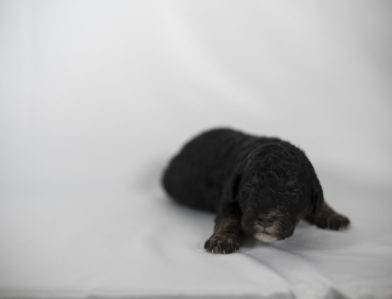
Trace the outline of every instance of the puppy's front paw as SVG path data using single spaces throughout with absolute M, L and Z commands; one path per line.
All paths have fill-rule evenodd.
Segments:
M 237 235 L 233 234 L 213 234 L 205 243 L 204 248 L 208 251 L 212 253 L 228 254 L 233 252 L 239 249 L 240 245 L 239 238 Z
M 338 214 L 331 214 L 322 219 L 318 219 L 316 225 L 321 228 L 333 230 L 343 230 L 347 228 L 350 222 L 350 220 L 345 216 Z

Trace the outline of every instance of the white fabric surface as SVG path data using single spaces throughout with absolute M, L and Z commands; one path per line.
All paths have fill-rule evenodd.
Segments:
M 137 298 L 141 297 L 238 298 L 392 298 L 391 180 L 392 176 L 391 43 L 391 4 L 383 1 L 314 2 L 310 1 L 184 1 L 0 1 L 0 298 Z M 163 167 L 184 141 L 200 131 L 215 126 L 229 126 L 253 133 L 280 136 L 302 147 L 314 163 L 324 188 L 326 197 L 333 207 L 350 217 L 353 226 L 346 232 L 327 232 L 301 222 L 292 238 L 267 245 L 252 241 L 247 242 L 238 253 L 223 256 L 207 254 L 202 245 L 212 232 L 213 215 L 178 206 L 170 201 L 159 186 L 159 178 Z

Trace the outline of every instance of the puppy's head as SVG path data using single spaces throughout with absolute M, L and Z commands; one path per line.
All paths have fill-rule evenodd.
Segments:
M 293 234 L 296 225 L 303 216 L 310 212 L 317 212 L 321 205 L 323 200 L 321 187 L 311 164 L 302 151 L 287 142 L 265 144 L 257 148 L 249 154 L 246 160 L 239 183 L 237 197 L 242 213 L 242 228 L 244 232 L 263 242 L 271 242 L 289 237 Z

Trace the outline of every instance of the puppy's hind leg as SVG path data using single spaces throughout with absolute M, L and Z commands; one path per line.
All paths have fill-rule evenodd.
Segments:
M 343 230 L 347 228 L 350 222 L 350 220 L 345 216 L 340 214 L 335 211 L 324 201 L 324 202 L 320 210 L 317 214 L 310 214 L 304 217 L 304 219 L 320 228 L 334 230 Z

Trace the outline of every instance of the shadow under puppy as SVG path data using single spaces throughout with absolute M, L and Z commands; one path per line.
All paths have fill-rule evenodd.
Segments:
M 302 218 L 321 228 L 336 230 L 345 229 L 349 223 L 348 218 L 335 212 L 324 200 L 322 188 L 312 165 L 303 151 L 288 142 L 275 138 L 251 136 L 238 131 L 221 128 L 205 132 L 189 141 L 175 157 L 173 157 L 163 175 L 162 182 L 168 194 L 177 201 L 195 208 L 216 212 L 216 222 L 213 235 L 206 241 L 204 247 L 212 253 L 231 253 L 240 248 L 240 237 L 242 233 L 250 235 L 263 242 L 271 242 L 287 238 L 293 234 L 296 225 Z

